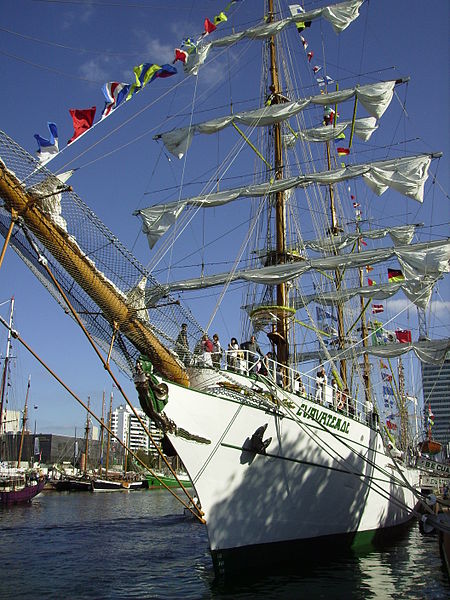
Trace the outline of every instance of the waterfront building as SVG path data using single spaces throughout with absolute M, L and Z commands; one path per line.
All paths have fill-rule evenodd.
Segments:
M 156 452 L 146 433 L 141 424 L 128 405 L 120 405 L 112 412 L 111 419 L 111 428 L 114 434 L 133 451 L 140 449 L 155 454 Z M 161 437 L 161 432 L 157 429 L 155 425 L 142 410 L 136 409 L 137 413 L 141 418 L 150 432 L 154 440 L 159 444 Z
M 11 410 L 7 409 L 4 414 L 3 429 L 2 433 L 17 433 L 21 431 L 22 425 L 22 411 L 18 410 Z
M 22 454 L 22 461 L 31 463 L 38 462 L 49 465 L 57 463 L 68 462 L 79 466 L 80 457 L 85 451 L 85 442 L 84 438 L 79 438 L 53 434 L 33 433 L 26 431 L 24 435 Z M 21 433 L 8 433 L 0 436 L 0 445 L 2 460 L 13 462 L 17 461 L 20 443 Z M 100 442 L 97 440 L 89 440 L 89 459 L 88 463 L 91 467 L 96 468 L 100 461 L 101 453 Z M 119 462 L 120 458 L 118 454 L 117 459 L 112 453 L 111 462 Z
M 448 357 L 442 365 L 434 365 L 422 363 L 422 382 L 424 402 L 424 420 L 426 425 L 428 417 L 428 405 L 430 405 L 434 418 L 434 424 L 432 427 L 432 433 L 433 439 L 448 447 L 450 443 L 450 360 Z

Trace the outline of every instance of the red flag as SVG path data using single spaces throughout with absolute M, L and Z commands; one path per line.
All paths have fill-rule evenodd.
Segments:
M 186 62 L 188 55 L 189 54 L 185 51 L 178 48 L 175 49 L 175 54 L 174 63 L 179 60 L 180 61 L 184 63 Z
M 371 286 L 375 285 L 376 283 L 375 281 L 369 278 L 368 279 L 368 285 Z
M 308 43 L 306 39 L 302 36 L 299 37 L 301 37 L 301 41 L 304 48 L 306 50 L 308 46 Z
M 216 27 L 207 17 L 204 22 L 204 34 L 209 34 L 216 30 Z
M 312 68 L 312 69 L 314 73 L 316 73 L 320 71 L 322 67 L 321 66 L 317 66 L 317 65 Z
M 355 196 L 353 195 L 350 196 L 352 200 L 355 200 Z M 359 207 L 359 204 L 358 205 Z
M 312 59 L 314 54 L 311 50 L 310 52 L 307 53 L 308 62 L 311 62 Z
M 91 127 L 93 123 L 96 111 L 96 107 L 95 106 L 88 109 L 70 109 L 69 112 L 73 120 L 74 134 L 68 142 L 68 145 Z
M 348 148 L 338 147 L 337 150 L 337 152 L 339 156 L 344 155 L 349 155 L 350 151 Z
M 384 312 L 384 308 L 383 305 L 376 304 L 372 304 L 372 313 L 375 314 L 381 313 Z
M 388 420 L 387 419 L 386 424 L 388 428 L 388 429 L 393 430 L 397 430 L 397 425 L 394 423 Z
M 396 330 L 395 333 L 397 340 L 401 343 L 411 343 L 412 341 L 411 331 L 407 330 Z
M 360 242 L 363 246 L 367 246 L 367 244 L 361 237 Z

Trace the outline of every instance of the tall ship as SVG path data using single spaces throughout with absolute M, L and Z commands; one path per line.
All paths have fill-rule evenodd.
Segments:
M 4 133 L 0 133 L 0 231 L 12 247 L 63 308 L 81 323 L 101 351 L 134 381 L 141 407 L 163 432 L 162 450 L 179 456 L 194 487 L 198 511 L 206 525 L 214 569 L 221 576 L 241 569 L 297 559 L 312 548 L 365 543 L 409 521 L 420 498 L 417 444 L 406 393 L 394 361 L 403 355 L 440 365 L 450 348 L 448 338 L 414 340 L 410 330 L 396 326 L 406 309 L 425 315 L 437 283 L 449 272 L 450 240 L 421 234 L 426 226 L 411 216 L 425 201 L 441 155 L 440 149 L 406 150 L 406 141 L 396 145 L 392 128 L 383 136 L 383 122 L 397 107 L 404 114 L 404 91 L 410 84 L 408 74 L 375 72 L 364 75 L 336 67 L 337 55 L 326 61 L 327 36 L 341 36 L 352 52 L 357 52 L 350 34 L 373 7 L 360 0 L 300 5 L 274 1 L 253 3 L 252 22 L 240 15 L 245 3 L 235 0 L 205 22 L 201 33 L 181 40 L 170 65 L 142 64 L 135 68 L 136 83 L 108 82 L 102 121 L 106 124 L 159 84 L 179 96 L 171 117 L 155 123 L 152 132 L 163 161 L 146 206 L 135 207 L 151 253 L 143 266 L 75 192 L 80 173 L 52 170 L 59 158 L 45 153 L 55 145 L 55 137 L 40 143 L 40 156 L 35 158 Z M 395 296 L 404 302 L 391 318 L 383 315 L 387 300 Z M 394 219 L 383 220 L 383 213 L 393 202 L 401 206 Z M 72 138 L 92 135 L 92 121 Z M 175 172 L 176 185 L 161 183 Z

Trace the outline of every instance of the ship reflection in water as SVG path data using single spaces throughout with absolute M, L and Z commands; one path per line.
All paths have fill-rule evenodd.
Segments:
M 49 598 L 173 598 L 194 599 L 205 598 L 261 599 L 326 598 L 341 599 L 396 598 L 446 600 L 450 595 L 450 585 L 441 565 L 436 535 L 422 536 L 415 521 L 410 524 L 396 540 L 375 549 L 366 549 L 344 555 L 322 552 L 299 561 L 298 565 L 271 575 L 253 574 L 222 584 L 215 582 L 205 526 L 183 516 L 181 506 L 167 490 L 144 490 L 130 494 L 77 494 L 44 492 L 29 505 L 0 509 L 0 562 L 8 576 L 1 579 L 0 598 L 44 597 Z M 102 558 L 96 565 L 95 556 Z M 26 569 L 22 563 L 26 555 Z

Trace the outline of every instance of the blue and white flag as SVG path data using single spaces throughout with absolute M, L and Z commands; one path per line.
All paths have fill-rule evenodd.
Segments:
M 40 162 L 45 163 L 53 157 L 59 152 L 58 141 L 58 135 L 57 128 L 56 124 L 52 122 L 48 122 L 47 124 L 50 134 L 49 139 L 42 138 L 39 134 L 35 134 L 34 136 L 38 144 L 38 151 L 37 149 L 38 157 Z
M 107 82 L 102 87 L 102 91 L 104 95 L 106 100 L 104 109 L 101 116 L 102 119 L 108 116 L 126 97 L 128 93 L 130 88 L 130 84 L 115 82 Z
M 337 322 L 337 318 L 332 314 L 326 311 L 322 308 L 320 307 L 316 307 L 316 313 L 318 322 L 319 321 L 326 319 L 331 319 Z
M 320 77 L 316 78 L 316 80 L 320 87 L 334 83 L 334 80 L 330 77 L 326 75 L 324 76 L 326 77 Z
M 394 394 L 394 392 L 392 388 L 388 386 L 383 386 L 383 394 L 387 396 L 395 395 Z

